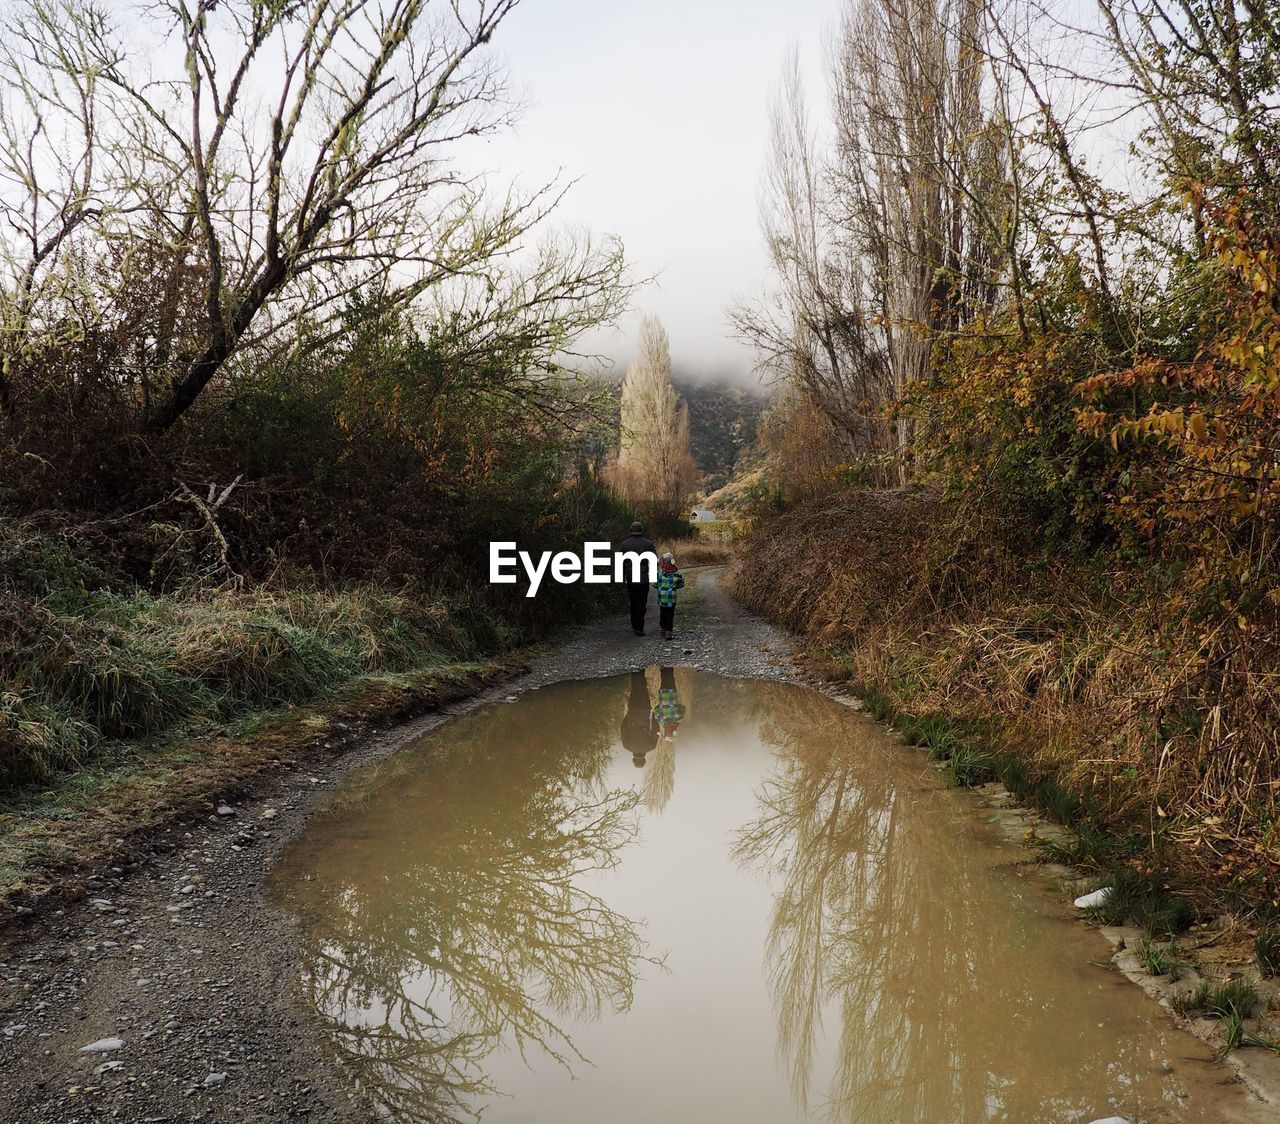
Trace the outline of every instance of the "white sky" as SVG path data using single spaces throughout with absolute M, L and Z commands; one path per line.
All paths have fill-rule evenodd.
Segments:
M 638 314 L 652 312 L 666 324 L 677 370 L 747 373 L 753 364 L 752 351 L 732 337 L 725 311 L 735 298 L 756 292 L 765 278 L 765 257 L 757 217 L 758 188 L 765 155 L 768 107 L 790 43 L 797 45 L 815 99 L 825 99 L 822 40 L 834 27 L 841 0 L 524 0 L 494 35 L 493 46 L 508 59 L 512 83 L 526 105 L 515 132 L 486 141 L 483 161 L 498 183 L 516 176 L 529 185 L 563 172 L 579 181 L 559 211 L 559 222 L 622 238 L 634 275 L 658 278 L 638 292 L 621 331 L 592 344 L 623 362 L 629 357 Z

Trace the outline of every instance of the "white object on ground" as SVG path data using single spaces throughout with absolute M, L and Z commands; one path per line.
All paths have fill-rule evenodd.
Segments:
M 1104 887 L 1074 899 L 1074 906 L 1079 909 L 1090 909 L 1099 907 L 1105 904 L 1112 892 L 1110 887 Z M 1123 1119 L 1112 1117 L 1093 1124 L 1107 1124 L 1107 1120 L 1112 1121 Z
M 118 1037 L 107 1037 L 81 1047 L 79 1052 L 86 1053 L 101 1053 L 115 1051 L 124 1047 L 124 1041 Z

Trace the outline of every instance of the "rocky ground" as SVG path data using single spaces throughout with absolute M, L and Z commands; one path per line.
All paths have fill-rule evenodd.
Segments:
M 601 622 L 532 664 L 526 674 L 388 733 L 369 735 L 350 729 L 348 744 L 328 758 L 266 779 L 248 796 L 210 806 L 202 818 L 175 825 L 132 865 L 102 870 L 87 880 L 83 901 L 36 916 L 0 953 L 0 1122 L 148 1121 L 367 1121 L 370 1114 L 357 1102 L 295 991 L 294 933 L 291 920 L 270 899 L 268 874 L 281 846 L 301 830 L 315 795 L 350 770 L 383 757 L 457 714 L 510 694 L 560 680 L 608 675 L 666 661 L 736 677 L 792 678 L 791 643 L 777 630 L 746 613 L 720 589 L 715 573 L 704 573 L 680 608 L 676 640 L 633 636 L 622 618 Z

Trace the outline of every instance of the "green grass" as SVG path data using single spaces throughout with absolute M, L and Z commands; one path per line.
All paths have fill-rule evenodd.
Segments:
M 970 787 L 990 782 L 995 774 L 993 757 L 966 744 L 961 744 L 952 750 L 950 761 L 950 774 L 953 785 Z
M 890 699 L 883 693 L 873 688 L 859 684 L 855 686 L 855 692 L 862 700 L 869 715 L 878 721 L 889 721 L 895 716 L 895 710 Z
M 1155 875 L 1143 873 L 1126 866 L 1117 866 L 1102 880 L 1102 884 L 1111 887 L 1105 903 L 1089 911 L 1092 919 L 1102 924 L 1117 926 L 1132 922 L 1140 926 L 1149 936 L 1164 935 L 1172 936 L 1187 929 L 1196 919 L 1195 909 L 1187 899 L 1176 894 Z
M 1244 980 L 1237 980 L 1220 983 L 1205 980 L 1201 982 L 1193 992 L 1180 994 L 1170 998 L 1170 1005 L 1181 1016 L 1202 1015 L 1209 1018 L 1241 1020 L 1248 1018 L 1259 1002 L 1258 992 L 1252 984 Z
M 1218 1060 L 1222 1059 L 1227 1053 L 1238 1048 L 1242 1043 L 1245 1037 L 1243 1018 L 1240 1014 L 1233 1010 L 1222 1018 L 1221 1025 L 1223 1036 L 1223 1043 L 1219 1053 Z
M 1269 978 L 1280 975 L 1280 929 L 1268 927 L 1261 930 L 1258 934 L 1255 941 L 1255 953 L 1258 966 L 1263 978 Z
M 1176 980 L 1184 966 L 1176 957 L 1177 949 L 1172 942 L 1157 944 L 1149 940 L 1143 940 L 1138 946 L 1137 955 L 1145 971 L 1152 976 L 1168 976 Z
M 1142 850 L 1142 837 L 1117 834 L 1092 820 L 1084 820 L 1072 825 L 1070 834 L 1063 838 L 1038 840 L 1037 845 L 1046 860 L 1087 869 L 1100 870 L 1111 870 Z

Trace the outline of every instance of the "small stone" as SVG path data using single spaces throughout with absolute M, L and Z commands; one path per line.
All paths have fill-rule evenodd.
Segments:
M 179 893 L 183 895 L 188 895 L 193 893 L 196 887 L 192 884 L 187 884 L 180 889 Z
M 267 819 L 275 818 L 278 814 L 277 809 L 270 807 L 267 808 L 262 811 L 262 818 Z
M 114 1060 L 105 1062 L 95 1068 L 94 1072 L 98 1075 L 119 1069 L 123 1067 L 125 1063 L 120 1060 Z
M 216 809 L 218 816 L 231 816 L 236 814 L 235 809 L 226 804 L 220 804 Z
M 123 1048 L 125 1044 L 123 1039 L 114 1036 L 102 1038 L 80 1048 L 79 1053 L 101 1053 L 112 1052 Z
M 211 1072 L 205 1078 L 203 1084 L 205 1088 L 213 1088 L 221 1085 L 227 1080 L 228 1074 L 224 1072 Z

